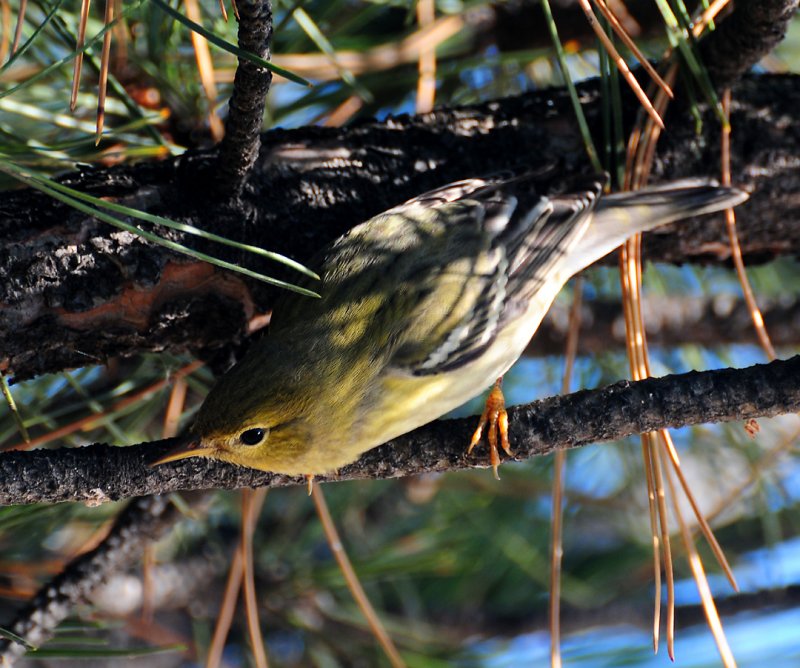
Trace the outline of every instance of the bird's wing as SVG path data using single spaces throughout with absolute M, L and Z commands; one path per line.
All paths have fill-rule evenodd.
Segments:
M 591 214 L 596 207 L 607 181 L 605 173 L 588 177 L 581 177 L 572 181 L 568 191 L 550 195 L 551 214 L 545 219 L 536 221 L 519 239 L 508 240 L 507 247 L 512 259 L 509 271 L 509 296 L 502 317 L 501 326 L 524 313 L 530 300 L 546 281 L 558 281 L 565 284 L 572 272 L 562 276 L 564 268 L 573 264 L 567 260 L 586 233 L 592 219 Z
M 502 181 L 514 175 L 503 173 L 497 173 L 496 175 L 466 179 L 450 183 L 412 198 L 384 213 L 390 213 L 401 211 L 406 211 L 417 206 L 428 208 L 463 199 L 488 186 Z
M 501 175 L 458 182 L 424 194 L 351 229 L 327 250 L 322 265 L 321 300 L 311 300 L 286 292 L 270 328 L 276 332 L 290 326 L 294 335 L 313 341 L 328 336 L 330 345 L 318 348 L 341 351 L 343 365 L 345 351 L 371 349 L 377 362 L 414 375 L 436 374 L 457 368 L 480 356 L 505 326 L 525 313 L 528 302 L 545 280 L 551 280 L 566 255 L 583 235 L 606 177 L 583 177 L 556 188 L 539 172 L 508 177 Z M 317 348 L 310 342 L 309 353 Z
M 507 324 L 524 313 L 528 301 L 557 268 L 559 263 L 584 233 L 605 181 L 603 176 L 579 180 L 564 194 L 544 195 L 541 181 L 528 175 L 500 182 L 494 181 L 471 187 L 463 197 L 450 199 L 446 195 L 443 203 L 425 207 L 421 202 L 431 202 L 430 196 L 419 197 L 410 208 L 399 207 L 392 212 L 395 224 L 403 218 L 417 231 L 415 235 L 404 234 L 406 243 L 414 236 L 415 242 L 401 254 L 392 273 L 396 276 L 392 310 L 404 315 L 394 333 L 397 342 L 389 365 L 417 375 L 435 374 L 457 368 L 480 356 Z

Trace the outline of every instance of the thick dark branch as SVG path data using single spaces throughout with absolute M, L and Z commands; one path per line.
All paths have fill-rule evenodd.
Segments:
M 266 98 L 272 79 L 271 71 L 239 57 L 225 126 L 226 134 L 219 148 L 219 165 L 211 176 L 215 194 L 224 202 L 236 199 L 245 185 L 247 177 L 257 158 L 260 146 L 260 132 L 262 127 Z M 272 34 L 272 10 L 270 0 L 237 0 L 239 19 L 238 41 L 240 47 L 267 60 L 270 56 L 270 45 Z
M 77 604 L 86 602 L 91 593 L 112 574 L 127 569 L 137 562 L 145 545 L 149 542 L 158 539 L 174 524 L 177 512 L 167 498 L 147 497 L 133 502 L 118 518 L 111 532 L 98 547 L 74 560 L 65 571 L 48 583 L 18 615 L 14 622 L 3 626 L 37 648 L 50 638 L 58 624 L 66 618 Z M 23 645 L 0 638 L 0 665 L 10 665 L 27 651 Z
M 486 33 L 486 39 L 492 39 L 502 52 L 529 49 L 552 49 L 552 37 L 545 21 L 541 3 L 537 0 L 519 0 L 515 2 L 503 2 L 493 3 L 491 13 L 480 27 Z M 617 17 L 632 37 L 640 43 L 643 38 L 664 37 L 664 21 L 656 3 L 645 0 L 631 0 L 624 3 L 610 3 Z M 597 37 L 583 10 L 578 2 L 551 2 L 551 8 L 561 41 L 565 43 L 578 41 L 584 47 L 596 46 Z
M 599 441 L 608 441 L 651 430 L 704 423 L 766 417 L 800 410 L 800 355 L 790 359 L 747 368 L 688 373 L 637 382 L 624 381 L 599 390 L 583 391 L 560 397 L 553 397 L 510 410 L 510 435 L 517 460 Z M 73 501 L 97 502 L 143 495 L 195 489 L 218 489 L 305 484 L 304 479 L 264 473 L 201 460 L 190 460 L 149 469 L 148 465 L 175 444 L 163 441 L 126 448 L 94 445 L 83 448 L 9 453 L 0 456 L 0 505 Z M 320 481 L 399 477 L 421 473 L 487 466 L 487 456 L 466 459 L 464 448 L 475 425 L 473 419 L 435 422 L 373 450 L 335 476 L 318 477 Z
M 293 131 L 273 131 L 262 136 L 262 151 L 242 196 L 254 216 L 234 222 L 199 204 L 191 174 L 211 169 L 216 162 L 214 153 L 197 154 L 174 161 L 76 173 L 64 180 L 71 186 L 172 217 L 307 261 L 322 246 L 353 225 L 418 193 L 452 180 L 532 161 L 532 156 L 557 160 L 570 173 L 588 169 L 568 98 L 562 90 L 550 90 L 469 107 L 439 110 L 427 115 L 369 122 L 342 129 L 309 127 Z M 274 294 L 268 288 L 161 251 L 37 194 L 21 191 L 0 195 L 0 366 L 19 378 L 148 350 L 207 351 L 228 346 L 245 332 L 249 315 L 270 308 Z M 734 90 L 733 182 L 755 190 L 752 200 L 739 208 L 739 232 L 748 261 L 800 253 L 800 227 L 796 220 L 800 182 L 800 126 L 794 121 L 800 104 L 800 77 L 750 77 Z M 667 117 L 668 131 L 662 139 L 655 166 L 655 181 L 708 173 L 717 160 L 719 133 L 713 114 L 706 115 L 702 135 L 694 135 L 694 120 L 678 113 Z M 720 218 L 685 224 L 671 234 L 647 234 L 644 256 L 669 261 L 726 261 L 729 255 Z M 598 84 L 590 81 L 582 89 L 583 102 L 591 127 L 599 134 L 602 118 Z M 201 248 L 253 268 L 273 273 L 275 267 L 216 248 Z M 633 102 L 626 123 L 630 126 L 637 107 Z
M 727 7 L 734 10 L 729 16 L 717 17 L 716 30 L 706 36 L 702 43 L 702 61 L 716 84 L 721 87 L 728 86 L 752 68 L 782 40 L 798 4 L 797 0 L 736 0 Z M 496 3 L 492 8 L 492 13 L 481 28 L 484 42 L 493 39 L 501 51 L 550 47 L 552 43 L 539 2 L 535 0 L 524 0 L 516 2 Z M 664 21 L 656 3 L 645 0 L 634 0 L 623 3 L 610 3 L 612 9 L 632 37 L 641 45 L 643 39 L 665 34 Z M 578 2 L 552 3 L 556 26 L 563 42 L 578 41 L 585 45 L 595 42 L 596 37 Z M 688 10 L 699 13 L 704 9 L 700 2 L 688 2 Z
M 730 86 L 775 48 L 783 39 L 798 7 L 798 0 L 736 0 L 734 11 L 718 26 L 713 39 L 704 40 L 701 46 L 702 60 L 716 85 L 720 88 Z

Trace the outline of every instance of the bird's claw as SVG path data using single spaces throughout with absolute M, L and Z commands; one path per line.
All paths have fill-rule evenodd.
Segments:
M 501 387 L 501 383 L 498 379 L 488 397 L 478 426 L 473 435 L 466 455 L 470 455 L 475 446 L 480 442 L 484 429 L 488 426 L 487 437 L 490 453 L 490 460 L 494 473 L 494 477 L 499 480 L 498 469 L 500 462 L 500 457 L 498 449 L 498 434 L 501 447 L 508 456 L 513 456 L 508 437 L 508 416 L 505 406 L 505 402 Z

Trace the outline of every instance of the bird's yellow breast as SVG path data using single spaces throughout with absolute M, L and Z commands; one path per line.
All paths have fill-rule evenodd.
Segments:
M 354 429 L 353 452 L 354 456 L 432 421 L 465 403 L 485 390 L 500 376 L 504 374 L 521 355 L 558 291 L 545 289 L 536 294 L 528 306 L 526 313 L 503 329 L 484 353 L 474 360 L 458 368 L 439 374 L 417 376 L 403 371 L 387 368 L 379 379 L 377 395 L 373 406 Z

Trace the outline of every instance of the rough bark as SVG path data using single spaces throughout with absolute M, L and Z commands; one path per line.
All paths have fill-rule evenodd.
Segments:
M 713 81 L 720 88 L 729 86 L 737 80 L 757 62 L 773 50 L 776 45 L 783 40 L 789 25 L 798 7 L 798 0 L 737 0 L 734 4 L 735 9 L 718 27 L 714 38 L 703 42 L 700 49 L 702 60 L 706 65 Z
M 219 147 L 219 160 L 211 182 L 217 201 L 238 202 L 238 197 L 257 158 L 260 145 L 260 138 L 267 95 L 273 77 L 270 71 L 243 58 L 239 58 L 225 126 L 226 134 Z M 272 10 L 270 0 L 238 0 L 237 5 L 239 22 L 238 39 L 239 47 L 269 61 L 272 32 Z
M 254 215 L 232 221 L 201 205 L 194 174 L 207 170 L 217 153 L 198 153 L 162 162 L 74 172 L 62 180 L 68 185 L 306 260 L 319 248 L 355 224 L 418 193 L 448 181 L 538 159 L 555 159 L 566 171 L 586 171 L 587 164 L 565 92 L 550 90 L 463 108 L 437 110 L 429 114 L 362 123 L 343 129 L 309 127 L 290 131 L 278 130 L 263 134 L 261 153 L 242 195 Z M 0 368 L 17 379 L 146 351 L 189 351 L 206 356 L 241 339 L 251 314 L 268 310 L 275 294 L 271 289 L 161 250 L 30 191 L 0 193 Z M 739 232 L 748 262 L 764 260 L 800 251 L 800 227 L 794 218 L 800 204 L 800 168 L 796 160 L 800 138 L 795 109 L 800 108 L 800 76 L 749 77 L 734 89 L 733 182 L 755 191 L 750 201 L 739 208 Z M 666 118 L 669 131 L 662 139 L 654 170 L 654 180 L 709 174 L 717 160 L 719 133 L 715 120 L 707 113 L 701 135 L 694 134 L 694 122 L 679 112 Z M 674 262 L 728 261 L 728 248 L 720 218 L 684 223 L 670 234 L 650 233 L 645 242 L 645 257 Z M 599 133 L 601 109 L 597 84 L 589 81 L 582 89 L 583 103 L 592 128 Z M 276 273 L 273 265 L 184 239 L 189 244 L 258 270 Z
M 790 359 L 746 368 L 695 372 L 636 382 L 623 381 L 605 388 L 549 398 L 510 410 L 510 436 L 516 460 L 600 441 L 612 440 L 651 430 L 711 422 L 750 419 L 800 411 L 800 355 Z M 135 496 L 196 489 L 219 489 L 306 484 L 305 479 L 269 474 L 204 460 L 188 460 L 151 468 L 147 465 L 176 445 L 169 440 L 122 448 L 99 444 L 81 448 L 7 453 L 0 456 L 0 505 L 46 502 L 77 501 L 97 503 Z M 439 420 L 364 454 L 358 461 L 340 470 L 337 475 L 319 476 L 318 481 L 389 478 L 416 474 L 488 466 L 488 456 L 482 451 L 467 459 L 464 449 L 475 426 L 475 419 Z
M 39 592 L 6 628 L 33 646 L 38 647 L 52 637 L 53 631 L 72 611 L 76 604 L 86 602 L 91 593 L 113 573 L 126 570 L 139 560 L 145 544 L 160 537 L 175 523 L 178 513 L 165 497 L 148 497 L 137 500 L 121 513 L 110 533 L 99 546 L 70 563 L 69 567 L 45 586 Z M 10 665 L 27 651 L 25 646 L 0 637 L 0 663 L 5 666 Z

